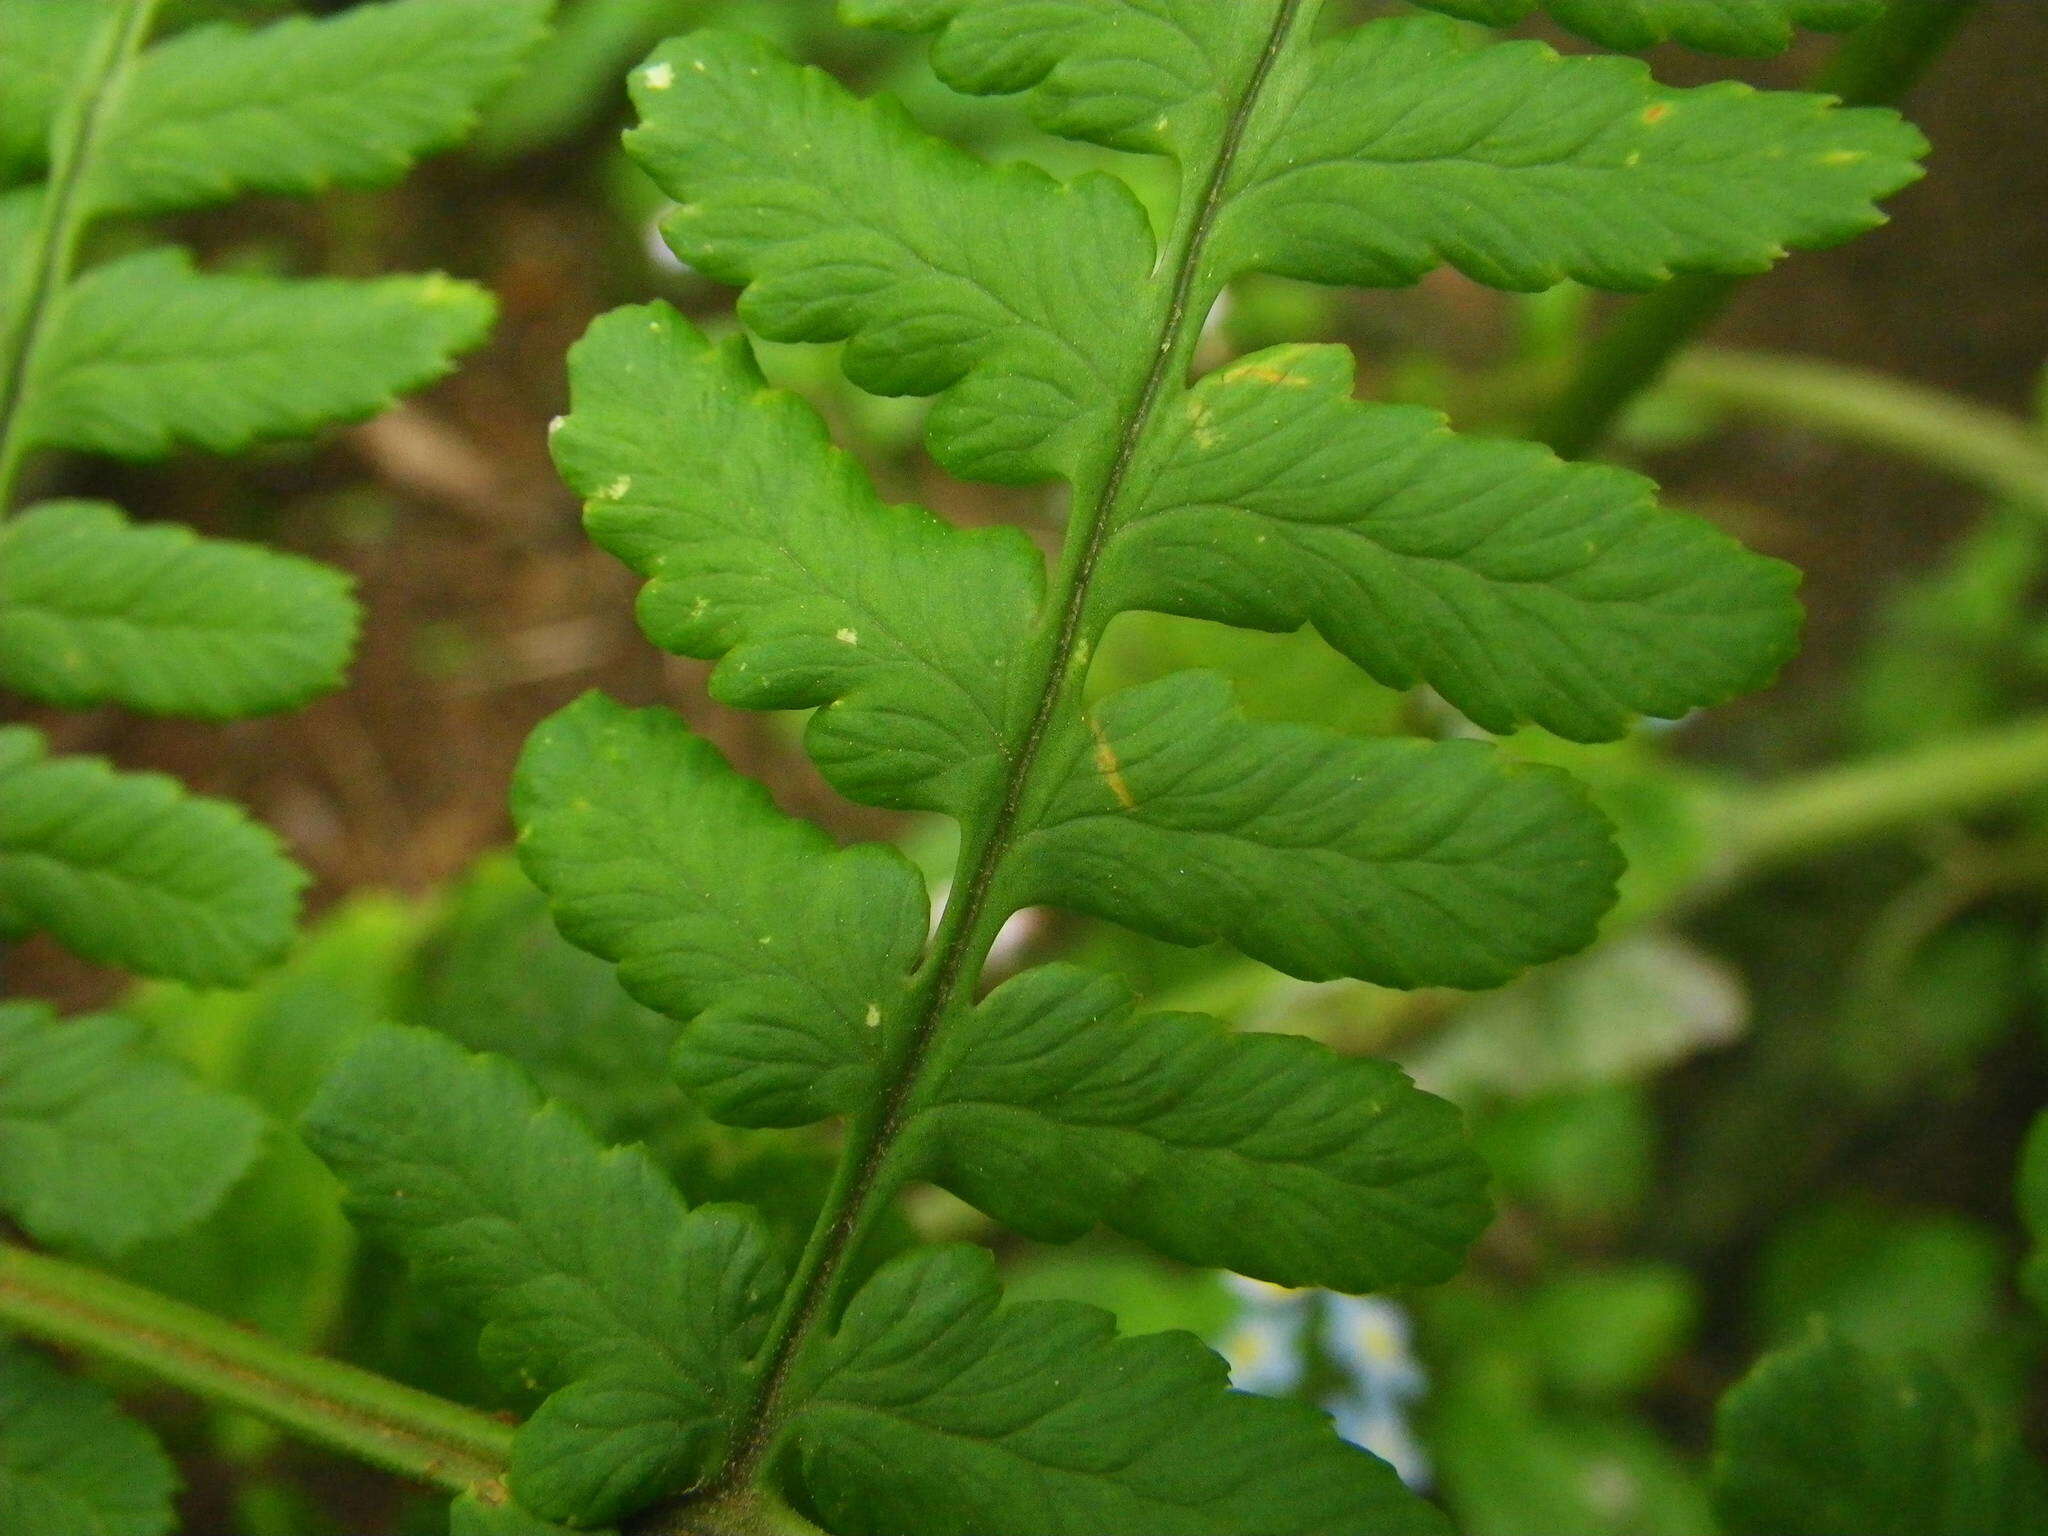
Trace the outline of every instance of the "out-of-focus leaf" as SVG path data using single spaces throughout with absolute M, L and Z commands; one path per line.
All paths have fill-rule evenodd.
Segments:
M 2006 1301 L 2011 1258 L 2002 1234 L 1985 1224 L 1955 1212 L 1902 1210 L 1865 1199 L 1844 1199 L 1809 1209 L 1784 1222 L 1773 1235 L 1760 1261 L 1756 1292 L 1757 1324 L 1767 1341 L 1782 1344 L 1800 1340 L 1818 1318 L 1845 1341 L 1886 1356 L 1918 1355 L 1941 1361 L 1956 1385 L 2003 1414 L 2017 1412 L 2040 1347 Z
M 1548 1091 L 1496 1106 L 1475 1124 L 1474 1139 L 1505 1197 L 1571 1229 L 1613 1229 L 1639 1209 L 1650 1188 L 1657 1137 L 1657 1123 L 1640 1084 L 1617 1082 Z
M 178 1478 L 152 1432 L 122 1413 L 106 1390 L 63 1373 L 39 1357 L 10 1347 L 0 1353 L 0 1529 L 35 1536 L 167 1536 L 176 1520 L 172 1502 Z
M 1732 970 L 1680 939 L 1654 931 L 1620 936 L 1582 956 L 1536 973 L 1505 991 L 1466 1003 L 1442 1031 L 1399 1057 L 1418 1082 L 1453 1099 L 1495 1095 L 1517 1097 L 1556 1089 L 1640 1078 L 1704 1050 L 1724 1046 L 1739 1036 L 1747 1020 L 1747 1002 Z
M 1768 1356 L 1719 1406 L 1715 1450 L 1715 1503 L 1727 1536 L 1929 1536 L 1933 1533 L 2019 1533 L 2040 1531 L 2048 1521 L 2048 1479 L 2022 1448 L 2011 1423 L 1986 1423 L 1950 1379 L 1930 1361 L 1881 1357 L 1822 1329 L 1804 1343 Z
M 241 1099 L 202 1085 L 147 1047 L 135 1022 L 107 1015 L 61 1020 L 49 1008 L 33 1003 L 0 1003 L 0 1205 L 43 1242 L 117 1254 L 141 1241 L 189 1226 L 207 1215 L 256 1156 L 262 1128 L 259 1116 Z

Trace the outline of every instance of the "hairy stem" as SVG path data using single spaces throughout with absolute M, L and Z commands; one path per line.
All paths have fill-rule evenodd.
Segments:
M 992 901 L 1042 754 L 1064 708 L 1076 707 L 1089 649 L 1088 600 L 1093 576 L 1134 461 L 1176 376 L 1185 373 L 1203 321 L 1203 262 L 1242 140 L 1274 65 L 1295 39 L 1306 0 L 1281 0 L 1267 41 L 1240 93 L 1215 154 L 1207 165 L 1185 168 L 1181 209 L 1154 276 L 1156 319 L 1150 365 L 1125 414 L 1113 454 L 1095 486 L 1079 487 L 1060 568 L 1029 661 L 1037 701 L 1027 729 L 1011 750 L 995 803 L 963 841 L 953 895 L 910 988 L 903 1025 L 892 1033 L 881 1098 L 853 1119 L 834 1181 L 763 1350 L 759 1387 L 738 1425 L 733 1452 L 719 1474 L 671 1508 L 660 1509 L 630 1529 L 656 1536 L 716 1536 L 701 1516 L 751 1483 L 779 1434 L 785 1389 L 805 1345 L 843 1297 L 851 1261 L 870 1225 L 895 1191 L 891 1158 L 941 1026 L 957 999 L 974 992 L 983 960 L 1007 914 Z
M 1629 404 L 1660 377 L 1676 355 L 1724 310 L 1746 278 L 1698 274 L 1680 277 L 1632 304 L 1593 345 L 1536 435 L 1567 459 L 1582 457 L 1598 449 Z M 1839 97 L 1845 105 L 1894 105 L 1922 77 L 1979 0 L 1895 0 L 1880 18 L 1851 36 L 1809 87 Z
M 1674 364 L 1670 381 L 1673 390 L 1710 405 L 1763 414 L 1916 460 L 1986 488 L 2048 520 L 2048 440 L 2004 412 L 1880 374 L 1811 359 L 1704 348 Z
M 308 1441 L 453 1493 L 475 1490 L 488 1501 L 500 1501 L 514 1430 L 490 1417 L 345 1364 L 304 1354 L 181 1303 L 91 1270 L 10 1244 L 0 1244 L 0 1324 L 130 1366 L 209 1401 L 257 1415 Z
M 94 155 L 102 133 L 117 108 L 133 62 L 149 35 L 160 0 L 121 0 L 102 29 L 52 135 L 50 171 L 24 264 L 25 290 L 16 296 L 11 323 L 0 341 L 0 519 L 6 515 L 28 442 L 25 421 L 36 360 L 74 266 L 90 214 L 87 198 Z

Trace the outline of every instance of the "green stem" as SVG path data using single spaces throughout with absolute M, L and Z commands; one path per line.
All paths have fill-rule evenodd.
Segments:
M 8 1244 L 0 1244 L 0 1322 L 31 1335 L 123 1363 L 217 1404 L 256 1414 L 309 1441 L 455 1494 L 475 1489 L 488 1499 L 499 1499 L 514 1430 L 497 1420 L 351 1366 L 299 1352 L 191 1307 L 86 1268 Z
M 1599 447 L 1630 403 L 1661 376 L 1673 358 L 1725 309 L 1745 277 L 1695 274 L 1678 278 L 1632 304 L 1595 343 L 1536 435 L 1566 458 L 1584 457 Z M 1922 77 L 1979 0 L 1894 0 L 1880 18 L 1852 35 L 1809 86 L 1851 106 L 1895 104 Z
M 997 897 L 1001 870 L 1019 829 L 1044 748 L 1052 740 L 1063 710 L 1076 708 L 1093 640 L 1088 604 L 1092 579 L 1124 494 L 1129 471 L 1176 376 L 1188 369 L 1206 309 L 1203 264 L 1237 154 L 1272 67 L 1296 38 L 1308 0 L 1280 0 L 1265 48 L 1246 79 L 1212 163 L 1189 168 L 1179 212 L 1159 264 L 1154 339 L 1147 373 L 1122 417 L 1122 429 L 1098 483 L 1078 487 L 1061 566 L 1027 664 L 1037 702 L 986 816 L 967 819 L 977 830 L 964 840 L 952 897 L 892 1031 L 883 1064 L 884 1093 L 853 1118 L 834 1181 L 764 1346 L 759 1384 L 737 1424 L 733 1451 L 717 1475 L 675 1503 L 658 1508 L 627 1529 L 653 1536 L 711 1536 L 732 1529 L 720 1515 L 739 1506 L 781 1431 L 788 1385 L 806 1344 L 844 1296 L 854 1254 L 902 1181 L 896 1145 L 915 1109 L 917 1091 L 951 1006 L 974 989 L 983 959 L 1007 915 Z
M 1739 876 L 1794 862 L 1832 848 L 1922 822 L 1981 811 L 2048 788 L 2048 717 L 2039 717 L 1872 761 L 1822 770 L 1778 785 L 1750 790 L 1731 818 L 1727 868 Z
M 1920 461 L 1990 490 L 2048 518 L 2048 443 L 2016 417 L 1934 390 L 1842 365 L 1763 353 L 1703 349 L 1674 364 L 1669 383 L 1675 392 L 1713 406 L 1756 412 Z
M 160 0 L 123 0 L 103 28 L 52 136 L 50 171 L 26 254 L 26 287 L 17 297 L 6 333 L 0 337 L 0 519 L 6 516 L 22 461 L 29 446 L 26 418 L 36 361 L 73 270 L 91 214 L 88 197 L 94 153 L 105 128 L 116 111 L 133 62 L 148 37 Z

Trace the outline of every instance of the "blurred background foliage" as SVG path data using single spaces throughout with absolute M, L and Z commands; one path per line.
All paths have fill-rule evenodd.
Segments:
M 1496 1176 L 1501 1215 L 1463 1278 L 1432 1293 L 1363 1303 L 1230 1284 L 1101 1237 L 1061 1250 L 1012 1241 L 936 1190 L 909 1201 L 898 1230 L 997 1243 L 1016 1293 L 1096 1300 L 1133 1329 L 1191 1327 L 1226 1348 L 1247 1388 L 1303 1394 L 1444 1498 L 1470 1536 L 1689 1536 L 1712 1531 L 1702 1462 L 1714 1401 L 1765 1351 L 1827 1328 L 1883 1355 L 1931 1360 L 1987 1421 L 2042 1432 L 2042 1319 L 2022 1301 L 2013 1172 L 2048 1078 L 2048 401 L 2037 381 L 2048 346 L 2048 7 L 1987 0 L 1910 106 L 1937 146 L 1930 179 L 1898 200 L 1890 229 L 1747 286 L 1727 321 L 1628 417 L 1610 451 L 1657 474 L 1669 497 L 1808 571 L 1809 645 L 1772 694 L 1594 748 L 1525 731 L 1507 750 L 1567 764 L 1593 784 L 1631 855 L 1625 895 L 1594 950 L 1487 996 L 1300 983 L 1219 950 L 1179 950 L 1084 922 L 1025 913 L 1003 941 L 1012 963 L 1066 954 L 1128 972 L 1154 1007 L 1199 1009 L 1393 1058 L 1463 1107 Z M 605 966 L 560 942 L 502 844 L 509 763 L 531 724 L 588 687 L 679 709 L 785 803 L 850 837 L 891 837 L 943 872 L 948 830 L 837 803 L 794 748 L 797 721 L 726 714 L 704 700 L 701 664 L 659 656 L 632 627 L 630 575 L 588 546 L 545 458 L 545 423 L 563 407 L 562 353 L 597 311 L 655 293 L 726 327 L 731 297 L 674 263 L 650 233 L 659 198 L 616 150 L 624 71 L 664 34 L 711 21 L 754 29 L 863 87 L 899 90 L 924 122 L 983 151 L 1076 171 L 1094 152 L 1034 137 L 1016 112 L 944 92 L 913 43 L 841 29 L 824 0 L 565 0 L 555 43 L 495 108 L 472 146 L 389 192 L 263 203 L 171 221 L 217 268 L 354 274 L 436 266 L 492 285 L 506 321 L 482 359 L 423 400 L 313 444 L 135 470 L 52 458 L 33 468 L 42 492 L 112 496 L 143 513 L 300 550 L 352 571 L 371 616 L 353 687 L 298 714 L 217 730 L 102 712 L 33 718 L 61 745 L 160 768 L 253 805 L 320 878 L 321 912 L 292 963 L 243 994 L 148 985 L 119 1000 L 114 981 L 32 941 L 8 956 L 8 988 L 81 1006 L 119 1001 L 205 1077 L 250 1096 L 275 1122 L 262 1162 L 203 1229 L 130 1255 L 125 1273 L 265 1331 L 512 1411 L 466 1364 L 466 1340 L 340 1220 L 334 1183 L 289 1127 L 328 1063 L 372 1020 L 409 1020 L 516 1058 L 610 1139 L 646 1141 L 694 1200 L 756 1200 L 795 1242 L 830 1165 L 830 1132 L 737 1132 L 706 1121 L 662 1070 L 675 1025 L 626 999 Z M 1340 338 L 1359 352 L 1365 394 L 1432 404 L 1475 431 L 1529 432 L 1614 308 L 1579 289 L 1514 299 L 1442 272 L 1405 293 L 1339 294 L 1266 278 L 1241 282 L 1212 320 L 1208 362 L 1280 341 Z M 189 1529 L 260 1536 L 434 1530 L 431 1500 L 129 1382 L 190 1467 Z M 1092 680 L 1101 691 L 1193 665 L 1228 673 L 1251 714 L 1372 733 L 1471 729 L 1437 699 L 1380 690 L 1308 633 L 1262 637 L 1191 621 L 1132 616 L 1111 632 Z M 920 405 L 851 391 L 824 349 L 769 348 L 770 376 L 811 398 L 895 496 L 1057 538 L 1057 496 L 948 483 L 919 450 Z M 1834 45 L 1811 38 L 1785 58 L 1734 64 L 1667 49 L 1651 59 L 1662 78 L 1796 84 Z M 181 22 L 306 10 L 265 0 L 184 0 Z M 35 147 L 0 145 L 0 165 L 19 175 Z

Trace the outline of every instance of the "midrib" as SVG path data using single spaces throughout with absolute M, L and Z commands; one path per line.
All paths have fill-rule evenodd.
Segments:
M 110 16 L 86 64 L 94 79 L 84 102 L 65 125 L 70 134 L 56 147 L 40 218 L 27 250 L 32 275 L 0 359 L 0 520 L 6 517 L 18 469 L 27 449 L 25 421 L 36 362 L 63 289 L 69 281 L 82 234 L 91 214 L 85 202 L 95 150 L 129 77 L 130 67 L 147 39 L 160 0 L 126 0 L 122 10 Z
M 721 1536 L 712 1528 L 691 1524 L 693 1512 L 737 1495 L 749 1484 L 782 1427 L 782 1394 L 802 1353 L 843 1285 L 845 1264 L 889 1190 L 883 1176 L 946 1013 L 995 936 L 987 908 L 1061 705 L 1080 665 L 1092 581 L 1134 463 L 1204 317 L 1194 314 L 1206 256 L 1249 125 L 1275 65 L 1285 51 L 1312 0 L 1282 0 L 1264 48 L 1245 83 L 1196 196 L 1186 199 L 1158 275 L 1172 280 L 1159 316 L 1153 359 L 1128 415 L 1098 494 L 1070 525 L 1066 557 L 1051 596 L 1059 621 L 1035 646 L 1032 666 L 1039 679 L 1038 702 L 1023 737 L 1012 752 L 997 808 L 985 831 L 963 841 L 962 866 L 968 866 L 911 986 L 911 1023 L 891 1053 L 892 1074 L 879 1104 L 854 1116 L 837 1175 L 762 1351 L 765 1362 L 753 1400 L 739 1419 L 725 1466 L 692 1492 L 626 1527 L 629 1536 Z

